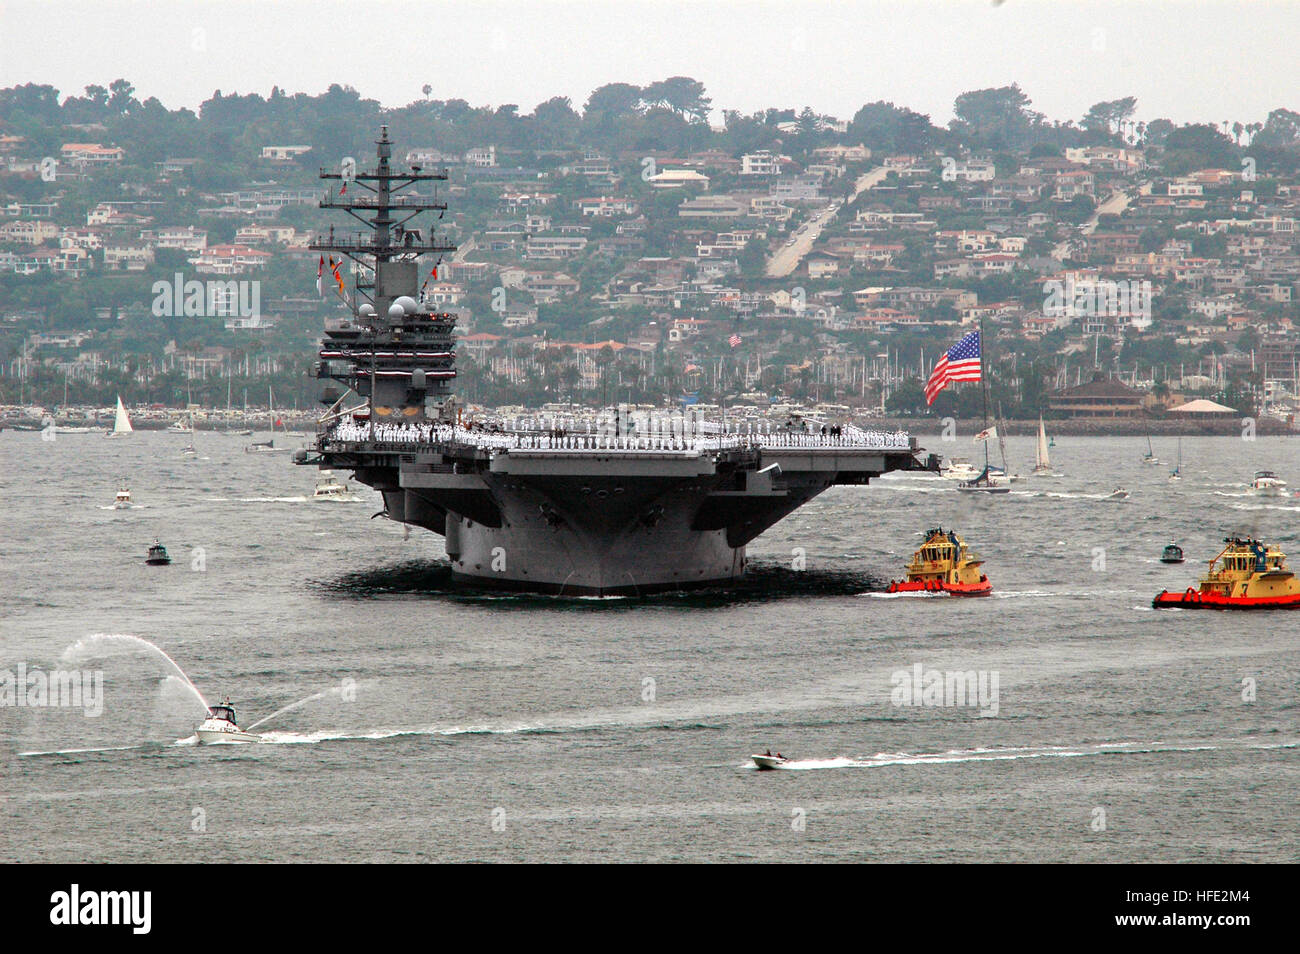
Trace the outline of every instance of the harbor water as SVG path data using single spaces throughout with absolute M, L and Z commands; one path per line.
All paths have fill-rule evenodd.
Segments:
M 966 495 L 935 475 L 889 475 L 866 487 L 836 487 L 772 528 L 749 547 L 749 576 L 740 586 L 645 598 L 575 599 L 469 591 L 452 584 L 439 537 L 378 518 L 379 495 L 352 481 L 356 502 L 313 501 L 315 470 L 292 466 L 288 454 L 245 454 L 247 438 L 199 432 L 193 460 L 180 453 L 192 436 L 140 431 L 127 439 L 0 433 L 0 481 L 7 510 L 0 542 L 0 673 L 39 669 L 102 673 L 102 711 L 36 704 L 0 706 L 0 852 L 23 861 L 1082 861 L 1296 861 L 1299 857 L 1300 613 L 1152 611 L 1153 595 L 1193 585 L 1230 534 L 1276 542 L 1300 564 L 1300 497 L 1251 495 L 1252 472 L 1269 468 L 1300 491 L 1300 443 L 1288 438 L 1182 438 L 1182 481 L 1170 482 L 1175 439 L 1155 439 L 1162 466 L 1144 466 L 1145 437 L 1065 437 L 1051 451 L 1060 476 L 1031 478 L 1033 439 L 1009 440 L 1010 471 L 1027 475 L 1005 496 Z M 983 558 L 995 594 L 979 599 L 884 594 L 928 528 L 956 529 Z M 229 697 L 261 744 L 201 746 L 193 743 L 207 703 Z M 909 691 L 929 674 L 973 673 L 976 699 Z M 747 756 L 770 749 L 792 759 L 785 771 L 755 772 Z M 978 445 L 921 436 L 928 450 L 975 457 Z M 1187 554 L 1185 565 L 1160 564 L 1161 548 L 1176 540 Z M 154 538 L 167 545 L 171 566 L 144 565 Z M 134 507 L 112 509 L 119 483 L 130 485 Z

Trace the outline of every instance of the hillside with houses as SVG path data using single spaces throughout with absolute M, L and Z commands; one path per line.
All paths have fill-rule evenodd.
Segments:
M 848 118 L 777 107 L 749 115 L 714 108 L 701 83 L 677 76 L 643 87 L 613 82 L 579 105 L 559 96 L 523 114 L 517 105 L 476 106 L 432 97 L 390 109 L 337 85 L 322 94 L 214 95 L 196 112 L 137 98 L 126 80 L 71 95 L 34 84 L 0 91 L 0 404 L 105 405 L 120 393 L 127 402 L 216 406 L 273 388 L 286 407 L 313 405 L 312 348 L 325 322 L 349 310 L 310 244 L 334 224 L 318 204 L 331 196 L 317 174 L 367 163 L 380 124 L 387 124 L 405 165 L 447 170 L 445 215 L 429 225 L 459 251 L 426 266 L 425 299 L 459 315 L 458 389 L 468 401 L 492 406 L 579 403 L 833 404 L 870 413 L 977 416 L 975 389 L 949 389 L 927 408 L 921 387 L 936 359 L 972 327 L 983 327 L 992 394 L 1007 417 L 1163 418 L 1198 399 L 1239 414 L 1290 415 L 1297 390 L 1300 185 L 1300 114 L 1278 107 L 1261 123 L 1140 121 L 1132 98 L 1097 104 L 1078 120 L 1045 118 L 1018 86 L 962 93 L 946 127 L 902 106 L 875 101 Z

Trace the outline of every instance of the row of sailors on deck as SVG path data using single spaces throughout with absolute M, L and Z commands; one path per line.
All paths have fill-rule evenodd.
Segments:
M 330 432 L 330 439 L 348 442 L 367 441 L 413 443 L 427 443 L 451 439 L 453 432 L 451 425 L 432 422 L 394 423 L 383 422 L 367 423 L 360 423 L 350 420 L 344 420 L 337 423 Z
M 328 434 L 331 440 L 349 442 L 372 441 L 391 443 L 422 444 L 466 439 L 502 446 L 526 444 L 531 447 L 540 440 L 553 447 L 625 446 L 629 447 L 690 446 L 720 442 L 730 446 L 752 445 L 763 446 L 871 446 L 907 448 L 909 439 L 905 432 L 866 431 L 852 427 L 846 435 L 839 425 L 825 425 L 817 429 L 767 434 L 735 432 L 723 434 L 633 433 L 620 435 L 615 433 L 569 434 L 561 427 L 526 433 L 504 432 L 499 425 L 459 426 L 436 422 L 376 422 L 372 424 L 341 419 Z

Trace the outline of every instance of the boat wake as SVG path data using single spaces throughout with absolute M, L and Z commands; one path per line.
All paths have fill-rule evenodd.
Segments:
M 1091 598 L 1100 595 L 1131 596 L 1138 591 L 1130 590 L 1109 591 L 1085 590 L 1029 590 L 1021 591 L 999 590 L 995 588 L 988 596 L 997 599 L 1054 598 Z M 929 599 L 934 598 L 948 598 L 951 594 L 940 592 L 903 592 L 899 593 L 869 592 L 858 595 L 870 598 L 887 600 L 909 598 Z
M 295 495 L 293 496 L 282 496 L 278 497 L 268 496 L 245 498 L 232 498 L 220 497 L 210 498 L 212 502 L 221 503 L 302 503 L 312 499 L 304 495 Z
M 1300 505 L 1289 505 L 1262 503 L 1248 504 L 1250 503 L 1234 503 L 1229 505 L 1231 509 L 1242 511 L 1273 511 L 1300 512 Z M 1227 496 L 1237 496 L 1235 495 L 1224 495 Z M 1244 496 L 1254 496 L 1252 495 L 1241 495 Z
M 805 771 L 844 768 L 878 768 L 896 766 L 951 764 L 994 761 L 1183 753 L 1237 749 L 1256 750 L 1292 749 L 1300 746 L 1300 741 L 1243 744 L 1235 741 L 1221 742 L 1116 742 L 1074 746 L 1052 746 L 958 749 L 940 753 L 886 752 L 863 758 L 839 757 L 820 759 L 790 760 L 776 767 L 780 771 Z M 757 771 L 757 767 L 749 761 L 742 767 Z

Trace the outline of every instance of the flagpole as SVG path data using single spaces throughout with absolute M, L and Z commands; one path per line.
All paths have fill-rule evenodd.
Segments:
M 981 366 L 981 373 L 983 404 L 983 427 L 986 432 L 988 428 L 988 379 L 986 359 L 987 353 L 985 346 L 985 340 L 982 316 L 979 320 L 979 346 Z M 988 441 L 987 434 L 984 441 L 985 453 L 985 479 L 988 479 L 989 456 L 988 449 Z

